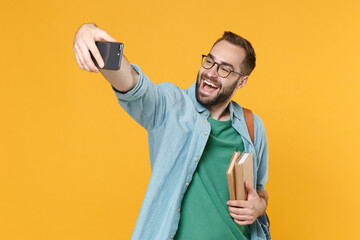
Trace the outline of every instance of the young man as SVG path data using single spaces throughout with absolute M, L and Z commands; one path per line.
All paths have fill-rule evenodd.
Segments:
M 264 188 L 268 175 L 268 158 L 266 134 L 261 118 L 254 114 L 255 144 L 251 141 L 244 118 L 243 108 L 231 100 L 236 91 L 244 86 L 255 65 L 255 54 L 250 42 L 230 32 L 225 32 L 223 37 L 214 44 L 210 52 L 202 57 L 202 64 L 196 81 L 190 88 L 183 90 L 170 83 L 153 84 L 137 65 L 131 65 L 123 56 L 120 70 L 116 71 L 101 69 L 99 70 L 112 86 L 120 104 L 128 113 L 133 118 L 148 131 L 151 168 L 152 174 L 133 234 L 131 239 L 266 239 L 266 235 L 257 219 L 265 213 L 268 196 Z M 248 199 L 244 201 L 229 201 L 227 182 L 225 173 L 233 152 L 244 151 L 249 152 L 253 151 L 254 167 L 254 189 L 247 182 Z M 115 41 L 106 32 L 92 24 L 85 24 L 79 28 L 74 41 L 74 48 L 76 60 L 80 68 L 92 72 L 99 72 L 90 58 L 89 49 L 101 67 L 103 67 L 103 62 L 94 41 Z

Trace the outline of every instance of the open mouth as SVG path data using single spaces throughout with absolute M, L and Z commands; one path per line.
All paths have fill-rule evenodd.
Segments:
M 205 79 L 204 81 L 203 79 L 202 85 L 202 89 L 206 92 L 210 94 L 211 93 L 212 93 L 219 88 L 217 85 L 209 80 Z

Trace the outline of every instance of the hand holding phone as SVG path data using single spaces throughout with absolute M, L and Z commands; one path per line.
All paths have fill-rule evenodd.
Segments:
M 120 68 L 123 51 L 123 43 L 115 42 L 103 42 L 97 41 L 99 42 L 95 42 L 97 47 L 104 62 L 104 66 L 103 69 L 115 70 L 119 70 Z M 94 63 L 97 68 L 100 68 L 91 51 L 89 51 L 92 59 Z

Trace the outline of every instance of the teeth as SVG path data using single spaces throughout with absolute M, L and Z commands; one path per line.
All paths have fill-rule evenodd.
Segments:
M 216 88 L 217 86 L 207 80 L 204 80 L 204 82 L 208 85 L 212 86 L 212 87 Z

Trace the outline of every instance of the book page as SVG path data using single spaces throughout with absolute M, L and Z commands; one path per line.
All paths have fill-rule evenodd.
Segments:
M 243 164 L 241 163 L 245 162 L 246 159 L 249 155 L 249 153 L 244 153 L 242 157 L 241 157 L 237 163 L 238 164 Z

